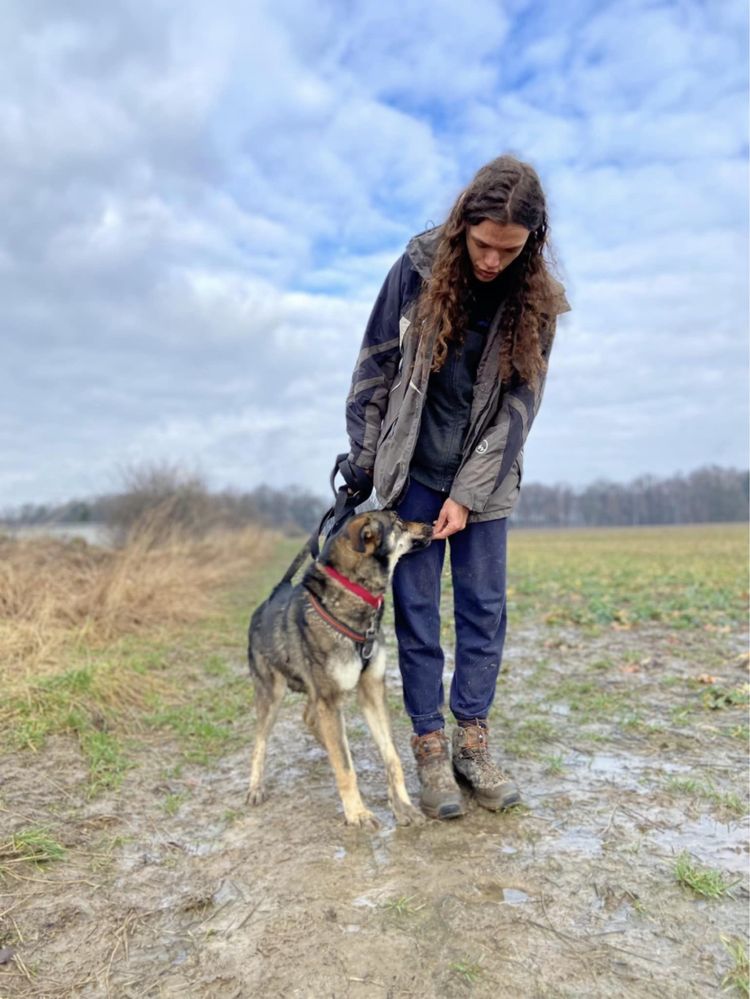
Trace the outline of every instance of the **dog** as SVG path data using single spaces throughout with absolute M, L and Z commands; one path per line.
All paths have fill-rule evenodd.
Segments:
M 248 636 L 249 670 L 254 683 L 257 724 L 247 802 L 255 806 L 265 800 L 263 779 L 268 736 L 274 723 L 286 688 L 308 694 L 303 720 L 327 752 L 335 777 L 347 824 L 377 829 L 378 820 L 365 806 L 360 795 L 347 740 L 341 704 L 345 693 L 356 688 L 359 704 L 385 764 L 389 803 L 399 826 L 424 822 L 423 814 L 411 803 L 404 781 L 401 763 L 393 743 L 385 690 L 385 654 L 381 633 L 384 596 L 398 559 L 409 551 L 428 546 L 432 533 L 431 525 L 404 521 L 392 511 L 371 511 L 355 516 L 327 540 L 319 557 L 309 565 L 297 586 L 285 579 L 252 615 Z

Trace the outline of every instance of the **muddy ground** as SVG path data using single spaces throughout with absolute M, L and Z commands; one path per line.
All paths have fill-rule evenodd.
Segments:
M 244 803 L 253 721 L 250 713 L 232 723 L 238 736 L 228 753 L 188 763 L 179 737 L 160 728 L 132 730 L 127 745 L 131 765 L 119 789 L 91 796 L 83 757 L 71 737 L 54 736 L 41 751 L 10 754 L 0 761 L 0 820 L 4 837 L 22 828 L 43 827 L 66 849 L 64 859 L 41 864 L 7 863 L 0 884 L 0 997 L 394 997 L 408 996 L 657 997 L 716 996 L 734 965 L 727 942 L 748 941 L 746 708 L 729 700 L 715 705 L 700 686 L 700 660 L 711 659 L 713 691 L 746 683 L 745 636 L 738 633 L 679 635 L 657 627 L 588 633 L 527 623 L 511 625 L 493 725 L 494 749 L 522 787 L 525 805 L 501 816 L 472 806 L 463 820 L 397 829 L 388 810 L 380 761 L 354 704 L 348 710 L 350 737 L 364 799 L 383 823 L 375 834 L 346 827 L 325 755 L 300 723 L 302 701 L 289 694 L 270 743 L 267 803 L 252 811 Z M 416 797 L 416 781 L 389 633 L 394 728 L 410 791 Z M 706 898 L 678 881 L 675 865 L 680 852 L 697 867 L 721 873 L 719 898 Z M 221 688 L 245 674 L 240 632 L 224 649 L 227 671 L 199 682 Z M 730 994 L 744 994 L 727 979 Z

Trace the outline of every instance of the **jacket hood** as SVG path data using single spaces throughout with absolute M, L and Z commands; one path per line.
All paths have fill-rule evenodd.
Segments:
M 433 263 L 442 232 L 442 226 L 437 226 L 412 237 L 407 245 L 406 253 L 415 269 L 423 279 L 427 280 L 430 276 Z

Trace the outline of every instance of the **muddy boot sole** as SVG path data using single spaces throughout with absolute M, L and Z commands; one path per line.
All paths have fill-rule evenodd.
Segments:
M 500 785 L 500 793 L 495 795 L 486 795 L 474 789 L 473 785 L 459 770 L 454 767 L 454 772 L 457 782 L 468 790 L 479 805 L 484 808 L 491 811 L 503 811 L 511 808 L 521 803 L 521 797 L 520 792 L 516 785 L 510 782 Z
M 466 811 L 463 802 L 459 801 L 453 801 L 451 802 L 444 802 L 436 806 L 432 806 L 420 803 L 421 810 L 430 818 L 440 820 L 448 820 L 463 817 Z

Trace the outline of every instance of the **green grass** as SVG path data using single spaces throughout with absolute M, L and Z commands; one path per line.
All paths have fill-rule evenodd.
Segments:
M 681 686 L 684 682 L 684 678 L 678 675 L 671 675 L 667 676 L 660 677 L 660 685 L 664 688 L 669 688 Z
M 732 965 L 722 978 L 721 982 L 723 991 L 735 990 L 742 996 L 750 996 L 750 963 L 744 942 L 738 938 L 721 937 L 721 941 L 732 961 Z
M 143 650 L 131 642 L 123 642 L 96 654 L 88 654 L 86 663 L 77 665 L 53 677 L 41 679 L 31 684 L 25 696 L 11 700 L 12 720 L 0 741 L 9 749 L 41 749 L 49 735 L 69 733 L 80 735 L 86 730 L 106 727 L 140 709 L 154 691 L 164 689 L 163 681 L 149 678 L 148 657 L 155 656 L 161 668 L 164 652 L 157 653 L 152 646 Z
M 27 697 L 16 708 L 17 721 L 7 735 L 13 748 L 40 749 L 50 734 L 70 734 L 76 736 L 88 768 L 89 778 L 89 794 L 93 795 L 103 790 L 119 787 L 128 764 L 121 742 L 110 730 L 112 720 L 116 715 L 116 704 L 119 687 L 131 680 L 126 667 L 113 679 L 114 666 L 108 663 L 105 668 L 97 670 L 94 664 L 77 667 L 51 678 L 41 680 L 31 688 Z
M 590 529 L 563 531 L 514 530 L 510 537 L 508 585 L 509 611 L 514 616 L 532 618 L 552 626 L 581 626 L 595 630 L 607 627 L 629 630 L 655 621 L 677 631 L 691 628 L 718 629 L 745 624 L 747 609 L 747 526 L 739 524 L 652 528 Z
M 717 899 L 731 895 L 733 887 L 738 883 L 736 879 L 732 881 L 727 880 L 723 873 L 714 869 L 702 867 L 694 863 L 688 851 L 683 851 L 675 858 L 674 867 L 674 876 L 679 884 L 689 889 L 695 894 L 706 898 Z
M 246 737 L 239 730 L 239 723 L 248 717 L 252 702 L 252 686 L 243 675 L 219 686 L 196 691 L 190 702 L 176 705 L 168 704 L 156 705 L 156 709 L 144 717 L 144 723 L 151 728 L 171 731 L 179 738 L 186 761 L 204 764 L 208 763 Z
M 93 872 L 102 872 L 110 870 L 116 862 L 116 853 L 126 844 L 132 841 L 134 837 L 129 835 L 104 833 L 92 845 L 92 850 L 90 854 L 90 864 Z
M 222 679 L 231 675 L 231 666 L 222 655 L 210 655 L 204 663 L 204 671 L 207 676 L 213 677 L 218 679 Z
M 744 686 L 733 688 L 727 688 L 714 685 L 705 688 L 702 699 L 704 706 L 711 710 L 717 710 L 734 707 L 747 707 L 750 702 L 750 685 L 746 684 Z
M 747 804 L 740 795 L 734 792 L 720 792 L 710 782 L 687 777 L 670 777 L 665 784 L 665 789 L 671 793 L 690 796 L 697 801 L 705 801 L 726 812 L 738 817 L 745 815 L 748 810 Z
M 596 680 L 563 679 L 555 685 L 549 693 L 550 697 L 568 704 L 570 710 L 578 713 L 586 719 L 592 718 L 596 719 L 613 714 L 617 710 L 624 709 L 629 704 L 630 698 L 625 692 L 620 693 L 604 690 Z
M 14 833 L 8 842 L 0 845 L 0 867 L 3 860 L 24 860 L 40 864 L 63 860 L 66 852 L 63 846 L 54 839 L 47 829 L 35 827 L 30 828 Z
M 666 782 L 666 789 L 671 792 L 699 796 L 699 793 L 703 786 L 701 782 L 694 778 L 678 777 L 670 777 Z
M 382 907 L 391 913 L 398 916 L 410 916 L 415 914 L 425 907 L 425 902 L 415 905 L 412 904 L 416 898 L 415 894 L 410 896 L 401 896 L 397 898 L 385 901 Z
M 564 759 L 563 755 L 550 755 L 542 758 L 545 765 L 545 771 L 552 775 L 559 775 L 565 772 Z
M 515 726 L 503 722 L 502 727 L 505 731 L 502 740 L 502 750 L 517 757 L 528 758 L 534 758 L 538 757 L 543 747 L 557 737 L 557 729 L 548 719 L 536 717 L 528 719 Z
M 680 727 L 689 724 L 693 716 L 693 712 L 691 706 L 675 705 L 669 709 L 669 718 L 672 725 Z
M 171 817 L 177 813 L 182 805 L 190 796 L 184 792 L 174 792 L 166 795 L 162 804 L 165 813 Z
M 465 958 L 452 962 L 449 966 L 449 970 L 455 975 L 461 978 L 470 985 L 476 984 L 483 972 L 481 961 L 470 958 Z
M 645 717 L 639 709 L 635 708 L 627 711 L 620 717 L 619 722 L 620 726 L 625 730 L 636 732 L 647 732 L 654 723 Z
M 79 743 L 88 766 L 89 774 L 89 795 L 92 796 L 105 790 L 116 789 L 121 785 L 124 775 L 130 764 L 125 755 L 119 739 L 113 734 L 87 726 L 79 731 Z
M 610 670 L 616 665 L 614 661 L 610 659 L 598 659 L 591 663 L 590 668 L 594 670 L 604 672 Z

